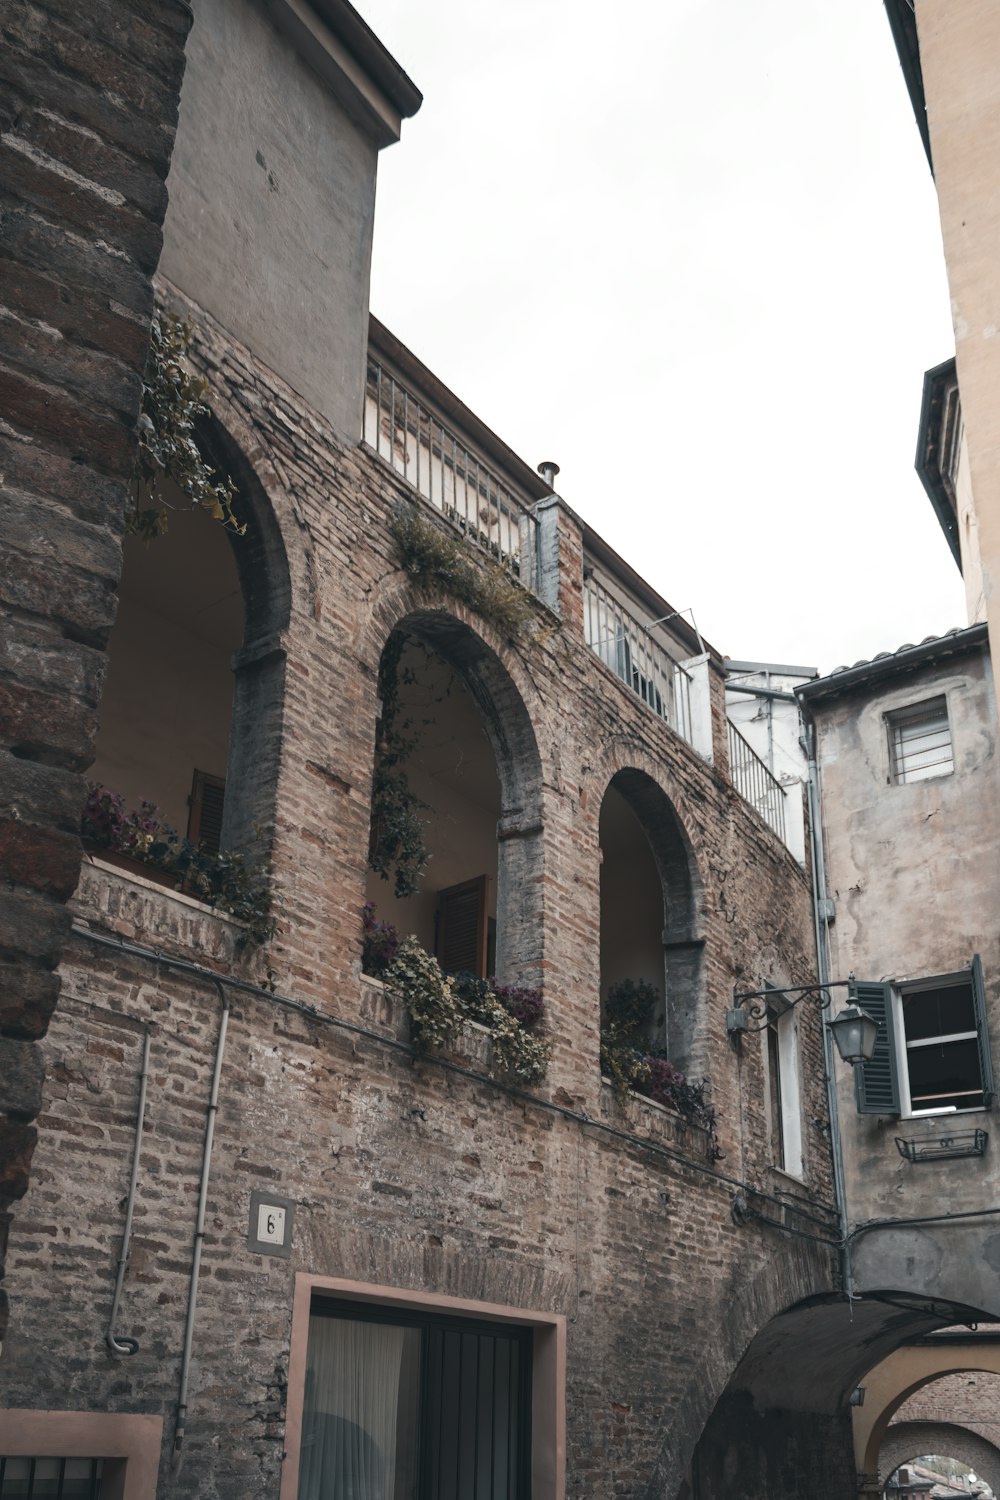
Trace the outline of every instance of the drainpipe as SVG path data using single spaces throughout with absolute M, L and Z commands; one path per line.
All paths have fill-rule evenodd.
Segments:
M 216 1050 L 215 1062 L 207 1114 L 188 1303 L 182 1358 L 172 1461 L 177 1462 L 184 1441 L 188 1406 L 187 1400 L 199 1277 L 203 1243 L 212 1149 L 224 1052 L 230 1009 L 228 997 L 221 981 L 215 980 L 222 1007 Z
M 803 723 L 807 756 L 807 799 L 809 814 L 814 923 L 819 982 L 825 984 L 830 982 L 829 945 L 829 911 L 825 873 L 821 815 L 821 803 L 814 723 L 800 699 L 799 705 Z M 835 1072 L 833 1039 L 829 1028 L 825 1023 L 822 1027 L 835 1199 L 841 1226 L 841 1256 L 843 1284 L 849 1301 L 853 1300 L 854 1294 L 841 1134 Z
M 151 1041 L 150 1032 L 145 1031 L 136 1122 L 134 1148 L 121 1250 L 118 1262 L 116 1282 L 105 1340 L 108 1348 L 114 1354 L 128 1356 L 136 1354 L 140 1348 L 138 1342 L 131 1338 L 116 1339 L 114 1331 L 127 1267 L 143 1133 Z

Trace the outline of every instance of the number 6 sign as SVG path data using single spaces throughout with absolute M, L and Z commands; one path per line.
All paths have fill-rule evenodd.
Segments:
M 293 1201 L 281 1195 L 265 1190 L 254 1190 L 251 1195 L 248 1247 L 252 1252 L 286 1257 L 290 1256 L 294 1210 Z

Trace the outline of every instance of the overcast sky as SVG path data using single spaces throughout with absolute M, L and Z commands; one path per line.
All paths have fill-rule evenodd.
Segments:
M 669 0 L 602 6 L 558 0 L 357 0 L 365 17 L 426 96 L 421 110 L 380 160 L 371 302 L 375 314 L 529 463 L 559 462 L 558 492 L 677 608 L 693 607 L 701 632 L 729 656 L 832 667 L 965 623 L 962 582 L 913 467 L 922 374 L 954 352 L 935 196 L 880 0 Z

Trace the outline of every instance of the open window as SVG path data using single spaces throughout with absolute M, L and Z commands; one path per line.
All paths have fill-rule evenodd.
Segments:
M 767 1002 L 767 1022 L 765 1033 L 769 1114 L 774 1165 L 793 1176 L 802 1177 L 803 1167 L 797 1013 L 794 1008 L 782 1003 L 777 994 Z
M 900 984 L 858 982 L 856 1001 L 879 1023 L 873 1058 L 854 1069 L 859 1112 L 909 1117 L 986 1109 L 992 1106 L 994 1087 L 986 1017 L 985 995 L 981 963 L 977 954 L 967 970 Z

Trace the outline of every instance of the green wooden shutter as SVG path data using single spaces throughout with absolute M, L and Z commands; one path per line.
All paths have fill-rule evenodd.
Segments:
M 988 1029 L 987 1025 L 985 991 L 980 957 L 977 953 L 973 958 L 971 967 L 972 977 L 972 987 L 977 1027 L 977 1038 L 984 1102 L 987 1109 L 992 1106 L 994 1095 L 994 1085 Z
M 853 985 L 848 997 L 879 1023 L 873 1057 L 867 1062 L 858 1064 L 854 1068 L 857 1106 L 858 1112 L 885 1115 L 898 1115 L 900 1110 L 899 1084 L 896 1052 L 892 989 L 889 984 L 857 981 Z

